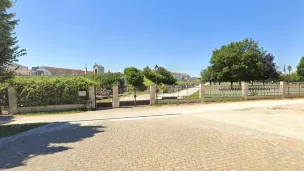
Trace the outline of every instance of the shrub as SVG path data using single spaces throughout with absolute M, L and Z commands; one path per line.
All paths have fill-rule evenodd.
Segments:
M 85 75 L 84 77 L 89 79 L 93 81 L 98 83 L 97 91 L 100 91 L 102 89 L 108 89 L 106 90 L 113 89 L 111 88 L 115 85 L 124 86 L 122 84 L 121 74 L 119 73 L 102 73 L 104 74 L 99 74 Z
M 168 93 L 168 90 L 166 86 L 162 83 L 159 88 L 159 89 L 163 91 L 163 93 Z
M 18 106 L 24 106 L 22 107 L 33 106 L 60 105 L 63 104 L 82 104 L 86 103 L 89 99 L 88 94 L 88 90 L 90 85 L 98 85 L 97 83 L 88 79 L 81 77 L 66 77 L 17 77 L 12 80 L 11 85 L 16 88 L 17 102 Z M 78 91 L 87 91 L 87 96 L 83 97 L 78 97 Z

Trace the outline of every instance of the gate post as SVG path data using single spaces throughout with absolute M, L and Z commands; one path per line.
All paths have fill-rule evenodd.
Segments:
M 280 84 L 280 89 L 282 96 L 282 98 L 285 98 L 286 96 L 286 82 L 285 81 L 281 81 Z
M 112 104 L 113 108 L 119 108 L 120 107 L 119 98 L 119 91 L 118 86 L 113 86 L 112 100 Z
M 153 84 L 151 85 L 150 86 L 150 105 L 154 105 L 156 102 L 156 86 L 157 85 Z
M 90 86 L 89 89 L 89 98 L 91 102 L 91 110 L 95 110 L 96 108 L 96 90 L 95 86 Z
M 248 100 L 248 82 L 242 82 L 242 92 L 243 100 Z
M 16 91 L 14 87 L 10 87 L 8 88 L 8 92 L 9 108 L 9 112 L 11 115 L 16 114 L 18 113 L 17 102 Z
M 200 85 L 199 94 L 200 101 L 203 103 L 205 101 L 204 96 L 205 98 L 205 86 L 202 82 Z

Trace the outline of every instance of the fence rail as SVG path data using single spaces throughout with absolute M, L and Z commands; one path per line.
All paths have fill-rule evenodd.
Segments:
M 209 85 L 205 86 L 205 96 L 210 97 L 215 97 L 222 96 L 226 97 L 237 96 L 242 96 L 242 86 L 237 85 L 233 85 L 231 88 L 231 85 Z
M 282 94 L 281 88 L 282 89 L 280 84 L 267 84 L 265 85 L 249 85 L 248 88 L 248 95 L 251 96 L 281 96 Z

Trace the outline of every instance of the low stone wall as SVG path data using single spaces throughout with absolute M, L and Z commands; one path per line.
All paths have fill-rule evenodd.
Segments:
M 18 107 L 16 113 L 22 113 L 39 112 L 45 112 L 58 111 L 73 110 L 86 108 L 90 108 L 90 107 L 83 104 L 71 104 L 69 105 L 54 105 L 44 106 L 28 107 Z

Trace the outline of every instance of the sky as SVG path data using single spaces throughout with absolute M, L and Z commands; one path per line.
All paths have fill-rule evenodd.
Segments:
M 213 50 L 233 41 L 239 41 L 245 38 L 253 38 L 267 51 L 274 54 L 276 62 L 281 68 L 290 65 L 295 69 L 300 59 L 304 54 L 304 0 L 298 0 L 178 0 L 18 0 L 14 7 L 9 11 L 16 13 L 16 18 L 21 20 L 15 30 L 19 40 L 19 46 L 27 50 L 27 55 L 19 58 L 19 64 L 31 67 L 36 66 L 49 66 L 76 69 L 84 69 L 86 64 L 91 71 L 95 63 L 105 66 L 105 71 L 122 72 L 125 67 L 131 66 L 141 68 L 148 66 L 153 67 L 157 65 L 165 67 L 170 70 L 176 72 L 188 73 L 192 76 L 199 76 L 200 71 L 208 66 Z

